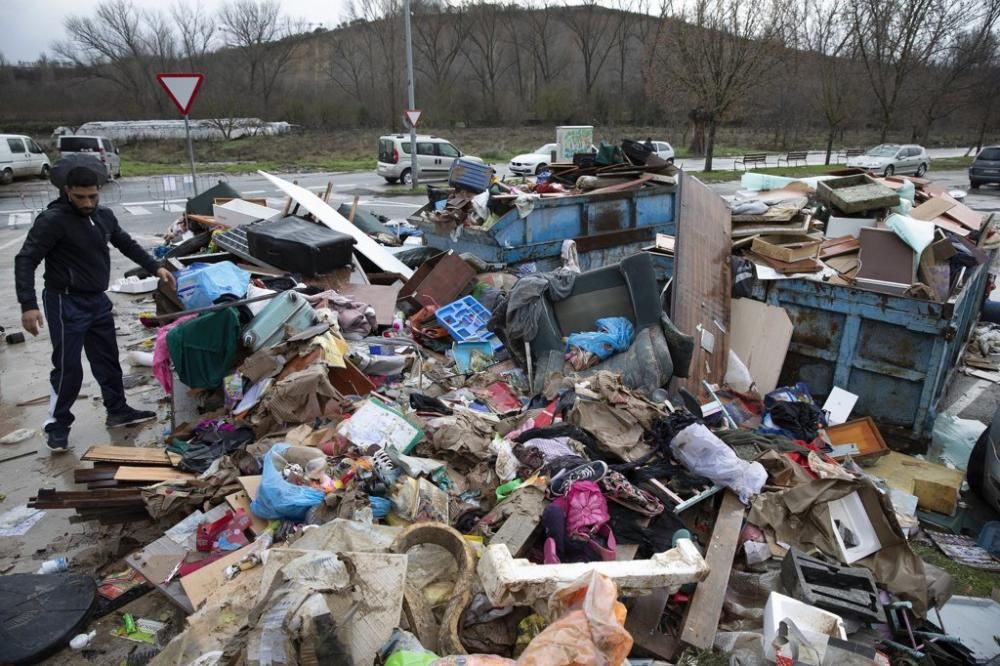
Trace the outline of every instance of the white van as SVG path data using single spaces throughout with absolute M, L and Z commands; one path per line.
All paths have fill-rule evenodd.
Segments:
M 64 135 L 57 138 L 57 149 L 60 157 L 73 153 L 80 153 L 92 155 L 103 163 L 107 170 L 109 180 L 115 178 L 121 177 L 121 161 L 118 149 L 111 139 L 102 136 L 80 135 Z
M 44 150 L 27 135 L 0 134 L 0 184 L 10 184 L 16 177 L 38 177 L 42 179 L 48 179 L 51 168 L 50 161 Z
M 461 157 L 470 160 L 482 163 L 480 158 L 466 155 L 453 144 L 444 138 L 431 135 L 416 135 L 417 165 L 420 180 L 433 180 L 447 178 L 449 170 L 455 160 Z M 376 173 L 392 185 L 398 181 L 406 185 L 412 182 L 410 170 L 411 160 L 409 153 L 410 145 L 410 134 L 383 135 L 379 138 Z

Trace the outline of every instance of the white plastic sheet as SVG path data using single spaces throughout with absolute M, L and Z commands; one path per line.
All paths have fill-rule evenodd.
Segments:
M 675 457 L 692 472 L 705 477 L 736 492 L 742 502 L 746 504 L 754 496 L 760 493 L 767 479 L 767 472 L 761 464 L 756 462 L 749 463 L 739 458 L 733 450 L 702 424 L 697 423 L 689 426 L 676 435 L 670 445 Z

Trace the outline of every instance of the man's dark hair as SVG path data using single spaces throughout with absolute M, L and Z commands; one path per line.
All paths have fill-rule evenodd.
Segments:
M 79 166 L 70 170 L 66 177 L 66 187 L 87 187 L 100 186 L 100 181 L 97 173 L 86 167 Z

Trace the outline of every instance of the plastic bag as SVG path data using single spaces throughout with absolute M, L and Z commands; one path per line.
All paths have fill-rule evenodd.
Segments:
M 550 615 L 555 620 L 532 640 L 517 661 L 518 666 L 570 666 L 578 664 L 621 664 L 629 654 L 633 643 L 632 637 L 624 627 L 626 607 L 618 601 L 618 589 L 613 580 L 593 570 L 551 595 L 549 602 Z
M 749 463 L 739 458 L 733 450 L 702 424 L 694 423 L 680 431 L 671 442 L 670 446 L 675 458 L 691 472 L 708 478 L 720 485 L 726 486 L 738 494 L 741 501 L 746 505 L 750 498 L 760 493 L 767 480 L 767 472 L 759 462 Z
M 254 515 L 267 520 L 284 519 L 301 522 L 310 508 L 324 501 L 325 493 L 316 489 L 290 483 L 283 478 L 280 469 L 284 468 L 286 461 L 284 456 L 289 449 L 301 449 L 284 443 L 273 446 L 266 454 L 263 463 L 262 479 L 256 497 L 251 504 L 251 511 Z M 313 450 L 318 457 L 323 455 L 321 451 Z
M 577 347 L 598 356 L 602 361 L 607 359 L 615 353 L 623 352 L 628 350 L 634 338 L 634 327 L 630 321 L 623 317 L 610 317 L 596 320 L 597 331 L 570 334 L 567 340 L 567 351 L 572 347 Z
M 186 309 L 202 308 L 213 305 L 220 296 L 227 295 L 243 298 L 247 291 L 251 276 L 228 260 L 213 264 L 196 263 L 177 274 L 177 296 Z
M 495 467 L 495 471 L 502 482 L 512 481 L 516 476 L 520 463 L 512 451 L 512 446 L 510 442 L 502 438 L 499 434 L 495 434 L 489 446 L 490 452 L 497 456 Z

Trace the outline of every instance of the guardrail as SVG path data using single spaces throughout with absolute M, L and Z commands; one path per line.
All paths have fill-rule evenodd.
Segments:
M 223 173 L 206 173 L 197 175 L 197 181 L 193 180 L 191 175 L 160 175 L 148 177 L 147 188 L 149 198 L 160 202 L 162 209 L 167 211 L 169 200 L 174 199 L 186 199 L 195 196 L 194 184 L 197 183 L 197 192 L 203 192 L 221 182 L 227 182 L 227 176 Z

